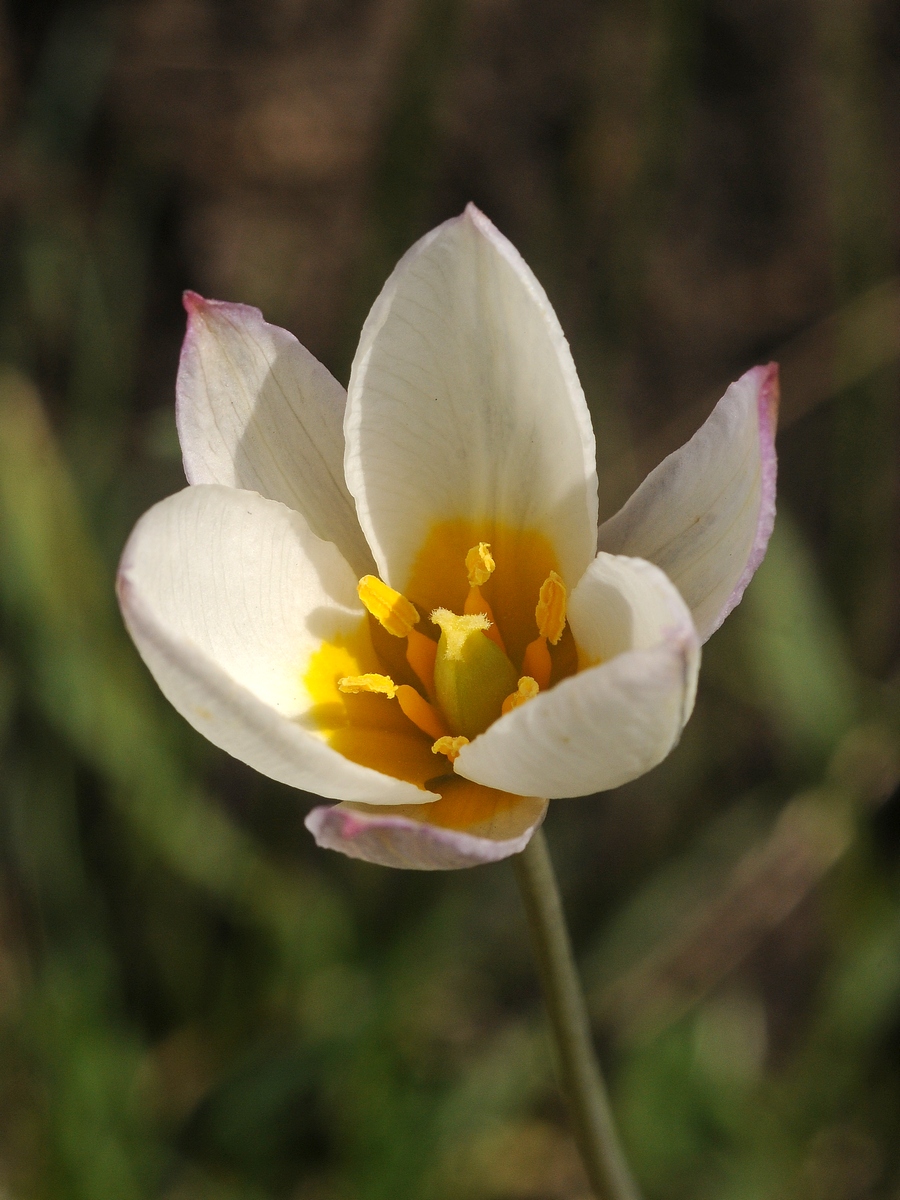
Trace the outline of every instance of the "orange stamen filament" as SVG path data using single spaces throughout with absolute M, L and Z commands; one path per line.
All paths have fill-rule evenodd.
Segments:
M 434 687 L 434 673 L 437 650 L 437 643 L 413 628 L 407 635 L 407 644 L 406 659 L 413 671 L 424 687 L 429 698 L 433 699 L 435 694 Z
M 423 732 L 433 739 L 439 739 L 450 734 L 443 717 L 437 709 L 420 695 L 412 686 L 403 684 L 397 688 L 396 696 L 402 712 Z
M 491 608 L 487 601 L 483 597 L 479 587 L 471 585 L 464 603 L 464 615 L 485 615 L 491 623 L 490 627 L 484 630 L 485 634 L 506 654 L 506 648 Z
M 339 691 L 349 694 L 369 693 L 382 695 L 389 699 L 396 698 L 403 714 L 424 733 L 432 739 L 438 739 L 448 735 L 449 731 L 443 718 L 439 711 L 408 684 L 397 685 L 387 676 L 371 673 L 358 676 L 344 677 L 338 680 Z
M 523 674 L 535 680 L 541 691 L 549 687 L 552 668 L 552 662 L 546 637 L 541 636 L 527 645 L 524 653 L 522 667 Z

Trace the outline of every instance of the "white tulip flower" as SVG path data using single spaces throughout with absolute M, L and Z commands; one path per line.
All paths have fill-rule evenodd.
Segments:
M 598 527 L 594 434 L 568 345 L 542 287 L 512 245 L 472 205 L 418 241 L 396 266 L 365 322 L 347 393 L 290 333 L 266 323 L 257 309 L 185 295 L 189 321 L 177 382 L 177 421 L 189 487 L 155 505 L 136 525 L 122 557 L 118 590 L 127 627 L 164 694 L 193 727 L 228 753 L 278 781 L 340 802 L 313 810 L 306 820 L 318 843 L 379 864 L 420 869 L 458 868 L 503 858 L 522 850 L 545 815 L 548 799 L 601 792 L 647 773 L 673 749 L 693 708 L 701 645 L 737 603 L 764 554 L 774 518 L 777 367 L 755 367 L 730 387 L 696 436 L 653 471 L 619 512 Z

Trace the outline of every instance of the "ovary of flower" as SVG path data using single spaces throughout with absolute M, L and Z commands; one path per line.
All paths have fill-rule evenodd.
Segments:
M 256 309 L 185 295 L 189 324 L 179 368 L 176 415 L 189 487 L 152 508 L 138 523 L 123 554 L 117 589 L 127 626 L 163 692 L 194 727 L 236 757 L 285 784 L 337 800 L 306 818 L 319 843 L 374 862 L 433 870 L 490 861 L 521 851 L 546 812 L 546 799 L 611 789 L 651 769 L 673 749 L 693 704 L 701 644 L 735 606 L 763 555 L 774 517 L 776 368 L 756 367 L 731 386 L 694 438 L 657 467 L 620 511 L 598 525 L 595 447 L 589 414 L 563 332 L 540 285 L 511 244 L 472 206 L 422 239 L 397 265 L 366 321 L 346 392 L 286 331 L 266 323 Z

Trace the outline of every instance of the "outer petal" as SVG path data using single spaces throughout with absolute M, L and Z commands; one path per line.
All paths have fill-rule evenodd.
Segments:
M 301 512 L 317 536 L 335 542 L 359 576 L 370 570 L 372 561 L 343 478 L 345 392 L 338 382 L 289 332 L 265 322 L 258 308 L 209 300 L 187 291 L 184 300 L 189 317 L 177 382 L 177 421 L 187 479 L 191 484 L 216 483 L 255 491 Z
M 589 794 L 619 786 L 655 767 L 673 748 L 693 707 L 699 663 L 699 642 L 689 612 L 676 589 L 659 569 L 646 562 L 600 553 L 569 599 L 569 620 L 583 663 L 597 662 L 510 712 L 463 749 L 455 764 L 457 772 L 484 785 L 520 794 L 537 792 L 550 798 Z
M 753 368 L 731 385 L 703 426 L 686 445 L 666 458 L 648 477 L 616 515 L 601 526 L 598 543 L 601 550 L 639 556 L 658 564 L 677 585 L 691 609 L 701 639 L 705 641 L 735 607 L 763 557 L 774 522 L 776 469 L 774 441 L 779 394 L 777 364 Z
M 356 500 L 360 521 L 383 577 L 403 589 L 418 551 L 435 521 L 461 517 L 481 524 L 487 541 L 492 521 L 545 534 L 555 548 L 561 573 L 571 584 L 579 578 L 595 552 L 596 504 L 595 446 L 589 416 L 567 343 L 545 293 L 515 249 L 472 204 L 461 217 L 448 221 L 421 239 L 400 261 L 369 314 L 352 368 L 345 425 L 347 483 Z
M 350 856 L 386 866 L 425 870 L 457 869 L 501 860 L 521 851 L 544 818 L 548 802 L 536 798 L 516 797 L 511 805 L 503 802 L 513 798 L 498 795 L 498 804 L 473 825 L 458 820 L 453 824 L 439 822 L 446 816 L 447 800 L 432 805 L 376 810 L 362 806 L 344 804 L 313 809 L 305 821 L 319 846 L 340 851 Z
M 140 519 L 124 551 L 117 585 L 124 618 L 141 654 L 167 698 L 194 727 L 216 745 L 265 774 L 287 784 L 338 799 L 392 804 L 426 802 L 436 797 L 408 783 L 348 760 L 316 735 L 312 698 L 303 680 L 312 654 L 324 643 L 352 639 L 366 629 L 352 571 L 332 544 L 315 538 L 300 515 L 255 493 L 215 486 L 195 486 L 160 502 Z

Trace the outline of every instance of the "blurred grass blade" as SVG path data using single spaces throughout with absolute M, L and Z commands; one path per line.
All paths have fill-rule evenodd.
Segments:
M 111 794 L 154 850 L 182 876 L 249 912 L 276 933 L 285 951 L 294 945 L 304 923 L 310 934 L 319 919 L 330 920 L 335 909 L 310 882 L 288 879 L 260 856 L 248 839 L 204 799 L 179 760 L 175 738 L 165 724 L 170 715 L 155 695 L 121 627 L 112 598 L 112 583 L 84 527 L 74 486 L 61 458 L 35 389 L 23 376 L 7 370 L 0 378 L 0 605 L 18 637 L 28 689 L 48 719 L 107 782 Z M 311 953 L 327 952 L 328 937 L 306 943 Z
M 745 668 L 755 701 L 769 716 L 793 757 L 821 761 L 857 718 L 862 702 L 862 690 L 844 637 L 831 610 L 804 541 L 782 506 L 766 557 L 734 618 L 743 642 Z

